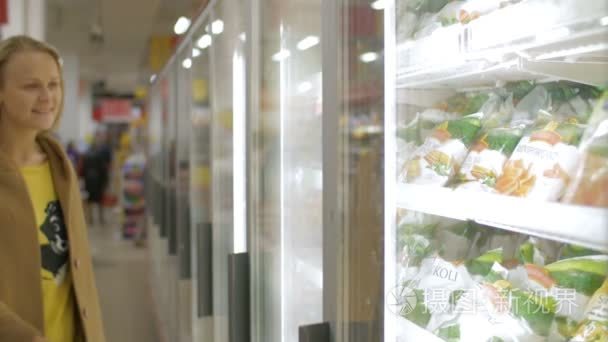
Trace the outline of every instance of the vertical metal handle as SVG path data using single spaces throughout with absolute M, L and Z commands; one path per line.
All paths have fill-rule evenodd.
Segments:
M 177 222 L 177 198 L 174 187 L 170 186 L 168 189 L 168 198 L 169 202 L 168 204 L 169 210 L 167 231 L 168 229 L 168 245 L 169 255 L 173 256 L 177 255 L 178 239 L 177 235 L 178 231 Z
M 229 342 L 250 342 L 251 338 L 250 329 L 250 275 L 249 270 L 250 266 L 249 255 L 248 253 L 229 254 L 229 338 Z
M 168 211 L 167 206 L 169 202 L 167 197 L 169 193 L 168 189 L 163 183 L 159 184 L 160 200 L 160 209 L 159 211 L 160 215 L 159 219 L 160 223 L 160 234 L 161 238 L 166 238 L 168 235 Z
M 197 271 L 198 317 L 200 318 L 214 315 L 213 314 L 213 284 L 212 261 L 212 225 L 209 223 L 200 223 L 197 227 Z
M 192 234 L 191 232 L 190 209 L 190 203 L 188 203 L 187 198 L 182 198 L 181 202 L 183 205 L 179 209 L 180 213 L 178 238 L 179 240 L 179 250 L 180 278 L 183 280 L 189 280 L 192 278 L 191 259 L 192 254 L 191 251 L 191 238 Z
M 330 342 L 330 326 L 328 322 L 324 322 L 318 324 L 308 325 L 299 327 L 299 335 L 298 342 Z

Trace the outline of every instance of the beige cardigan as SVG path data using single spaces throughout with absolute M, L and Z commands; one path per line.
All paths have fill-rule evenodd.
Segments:
M 41 256 L 34 213 L 25 182 L 15 164 L 0 151 L 0 341 L 13 342 L 31 342 L 35 336 L 43 336 L 44 326 L 41 281 Z M 80 193 L 76 174 L 60 144 L 46 133 L 37 139 L 46 154 L 50 164 L 54 185 L 60 201 L 68 232 L 71 271 L 80 321 L 78 335 L 84 334 L 86 342 L 105 342 L 98 297 L 92 265 Z

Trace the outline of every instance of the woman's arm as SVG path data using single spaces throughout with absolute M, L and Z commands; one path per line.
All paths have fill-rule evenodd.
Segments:
M 23 342 L 44 342 L 45 339 L 38 337 L 42 335 L 39 331 L 23 320 L 17 315 L 7 306 L 2 302 L 0 302 L 0 341 Z

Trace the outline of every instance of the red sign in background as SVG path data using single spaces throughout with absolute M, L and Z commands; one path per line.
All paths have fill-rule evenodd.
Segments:
M 8 3 L 7 5 L 8 0 L 0 0 L 0 25 L 8 23 Z
M 101 122 L 130 122 L 134 120 L 132 102 L 130 99 L 103 99 L 99 101 L 98 113 L 95 113 L 94 116 L 97 116 Z

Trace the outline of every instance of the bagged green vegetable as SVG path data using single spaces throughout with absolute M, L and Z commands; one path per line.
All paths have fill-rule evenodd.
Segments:
M 572 338 L 579 323 L 584 319 L 585 309 L 589 302 L 591 296 L 601 287 L 605 280 L 608 273 L 608 256 L 602 255 L 595 255 L 561 260 L 546 266 L 545 267 L 556 284 L 551 290 L 549 295 L 557 301 L 558 305 L 556 317 L 551 334 L 553 340 L 566 339 Z
M 523 135 L 523 127 L 516 127 L 512 128 L 498 128 L 492 129 L 480 137 L 470 150 L 459 172 L 458 179 L 464 183 L 457 187 L 463 189 L 469 189 L 487 192 L 493 192 L 498 178 L 502 173 L 504 164 L 511 155 Z
M 462 119 L 447 121 L 436 127 L 432 135 L 426 138 L 424 144 L 417 149 L 413 156 L 403 167 L 398 181 L 407 183 L 442 186 L 446 184 L 450 178 L 454 175 L 456 170 L 464 160 L 467 152 L 481 126 L 481 119 L 484 114 L 478 113 L 463 117 Z
M 570 341 L 573 342 L 601 342 L 608 341 L 608 279 L 606 279 L 601 287 L 596 292 L 591 299 L 585 312 L 585 317 Z
M 575 175 L 576 168 L 580 159 L 577 147 L 583 132 L 583 127 L 577 123 L 568 121 L 564 122 L 549 121 L 542 129 L 534 131 L 521 139 L 510 158 L 505 164 L 501 174 L 496 181 L 495 189 L 499 193 L 514 196 L 554 201 L 562 197 L 567 186 Z
M 563 199 L 564 202 L 582 205 L 608 208 L 608 92 L 606 92 L 598 102 L 580 144 L 579 152 L 581 155 L 581 162 L 578 166 L 573 180 L 570 185 Z

